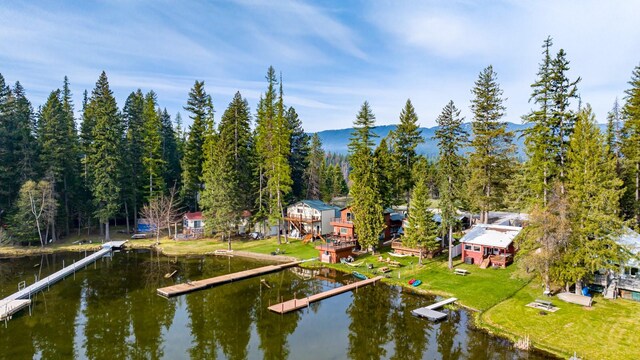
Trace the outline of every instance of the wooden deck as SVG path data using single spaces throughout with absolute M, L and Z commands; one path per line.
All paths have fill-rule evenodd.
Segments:
M 360 281 L 339 287 L 301 299 L 294 299 L 270 306 L 268 309 L 274 312 L 282 314 L 298 310 L 306 307 L 311 303 L 353 290 L 376 282 L 383 278 L 381 275 L 370 279 Z
M 423 317 L 428 319 L 432 321 L 437 321 L 444 318 L 448 315 L 446 314 L 435 310 L 440 308 L 446 305 L 457 301 L 457 298 L 449 298 L 434 304 L 421 308 L 413 310 L 412 314 L 419 317 Z
M 297 265 L 305 261 L 297 261 L 278 265 L 270 265 L 258 268 L 247 270 L 206 279 L 183 283 L 157 289 L 157 294 L 164 297 L 169 298 L 204 289 L 226 283 L 240 280 L 278 271 Z
M 82 259 L 69 265 L 64 268 L 5 298 L 0 301 L 0 319 L 4 319 L 12 315 L 18 311 L 29 305 L 31 296 L 39 292 L 81 269 L 96 261 L 112 251 L 113 248 L 120 248 L 126 241 L 116 241 L 108 242 L 102 245 L 102 249 L 89 255 Z

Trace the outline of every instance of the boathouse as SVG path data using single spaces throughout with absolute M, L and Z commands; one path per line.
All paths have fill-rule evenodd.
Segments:
M 183 219 L 183 234 L 193 237 L 198 237 L 203 236 L 205 223 L 203 219 L 202 212 L 189 212 L 184 214 Z
M 462 246 L 462 259 L 468 264 L 476 264 L 483 268 L 490 266 L 505 267 L 512 262 L 515 254 L 515 249 L 513 243 L 514 238 L 522 231 L 522 227 L 487 224 L 478 224 L 462 237 L 460 241 Z

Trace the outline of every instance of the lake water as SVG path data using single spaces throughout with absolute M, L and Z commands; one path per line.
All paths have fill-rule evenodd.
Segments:
M 471 321 L 472 314 L 464 309 L 444 310 L 450 316 L 437 324 L 413 317 L 410 310 L 434 303 L 435 298 L 380 284 L 359 289 L 313 304 L 307 309 L 283 315 L 270 312 L 266 307 L 283 299 L 300 298 L 353 281 L 353 277 L 327 269 L 312 271 L 297 268 L 215 287 L 168 300 L 156 295 L 156 288 L 190 280 L 195 280 L 266 265 L 259 261 L 222 257 L 166 257 L 143 251 L 114 253 L 112 258 L 104 258 L 37 295 L 31 313 L 25 309 L 8 322 L 8 328 L 0 323 L 0 358 L 11 359 L 325 359 L 545 359 L 545 354 L 514 350 L 510 343 L 473 328 Z M 35 274 L 42 278 L 80 258 L 85 254 L 67 253 L 32 257 L 0 260 L 0 299 L 15 291 L 19 281 L 33 283 Z M 173 278 L 165 279 L 164 274 L 177 270 Z M 271 287 L 261 284 L 261 278 Z

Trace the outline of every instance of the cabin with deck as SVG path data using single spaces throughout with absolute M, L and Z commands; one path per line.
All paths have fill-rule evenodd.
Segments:
M 183 234 L 192 237 L 200 237 L 204 235 L 204 229 L 205 223 L 203 219 L 202 212 L 189 212 L 184 214 L 183 219 Z
M 512 263 L 515 252 L 515 248 L 513 244 L 513 240 L 521 231 L 523 227 L 488 224 L 479 224 L 474 227 L 466 234 L 460 240 L 462 248 L 462 259 L 468 264 L 476 264 L 483 268 L 490 266 L 499 267 L 503 268 Z
M 333 229 L 332 237 L 339 240 L 347 241 L 351 241 L 355 240 L 355 236 L 353 220 L 354 218 L 350 205 L 349 207 L 341 208 L 339 217 L 332 218 L 330 223 Z
M 633 300 L 640 301 L 640 234 L 629 228 L 625 228 L 624 232 L 615 240 L 630 258 L 623 264 L 618 264 L 612 263 L 611 269 L 605 269 L 598 271 L 590 282 L 591 287 L 593 291 L 602 292 L 605 298 L 614 299 L 618 297 Z
M 329 235 L 333 233 L 334 228 L 331 224 L 332 219 L 339 217 L 340 209 L 334 206 L 325 203 L 319 200 L 302 200 L 287 207 L 287 212 L 284 218 L 287 230 L 291 236 L 301 238 L 308 240 Z

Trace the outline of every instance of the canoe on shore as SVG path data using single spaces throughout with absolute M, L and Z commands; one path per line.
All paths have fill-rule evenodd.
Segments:
M 413 287 L 417 287 L 417 286 L 421 285 L 422 281 L 418 279 L 416 280 L 411 284 Z
M 361 280 L 365 280 L 369 278 L 367 276 L 356 271 L 353 271 L 352 274 L 355 277 Z
M 576 294 L 568 292 L 558 293 L 557 296 L 558 298 L 563 301 L 580 305 L 590 307 L 592 303 L 592 297 L 581 295 Z

